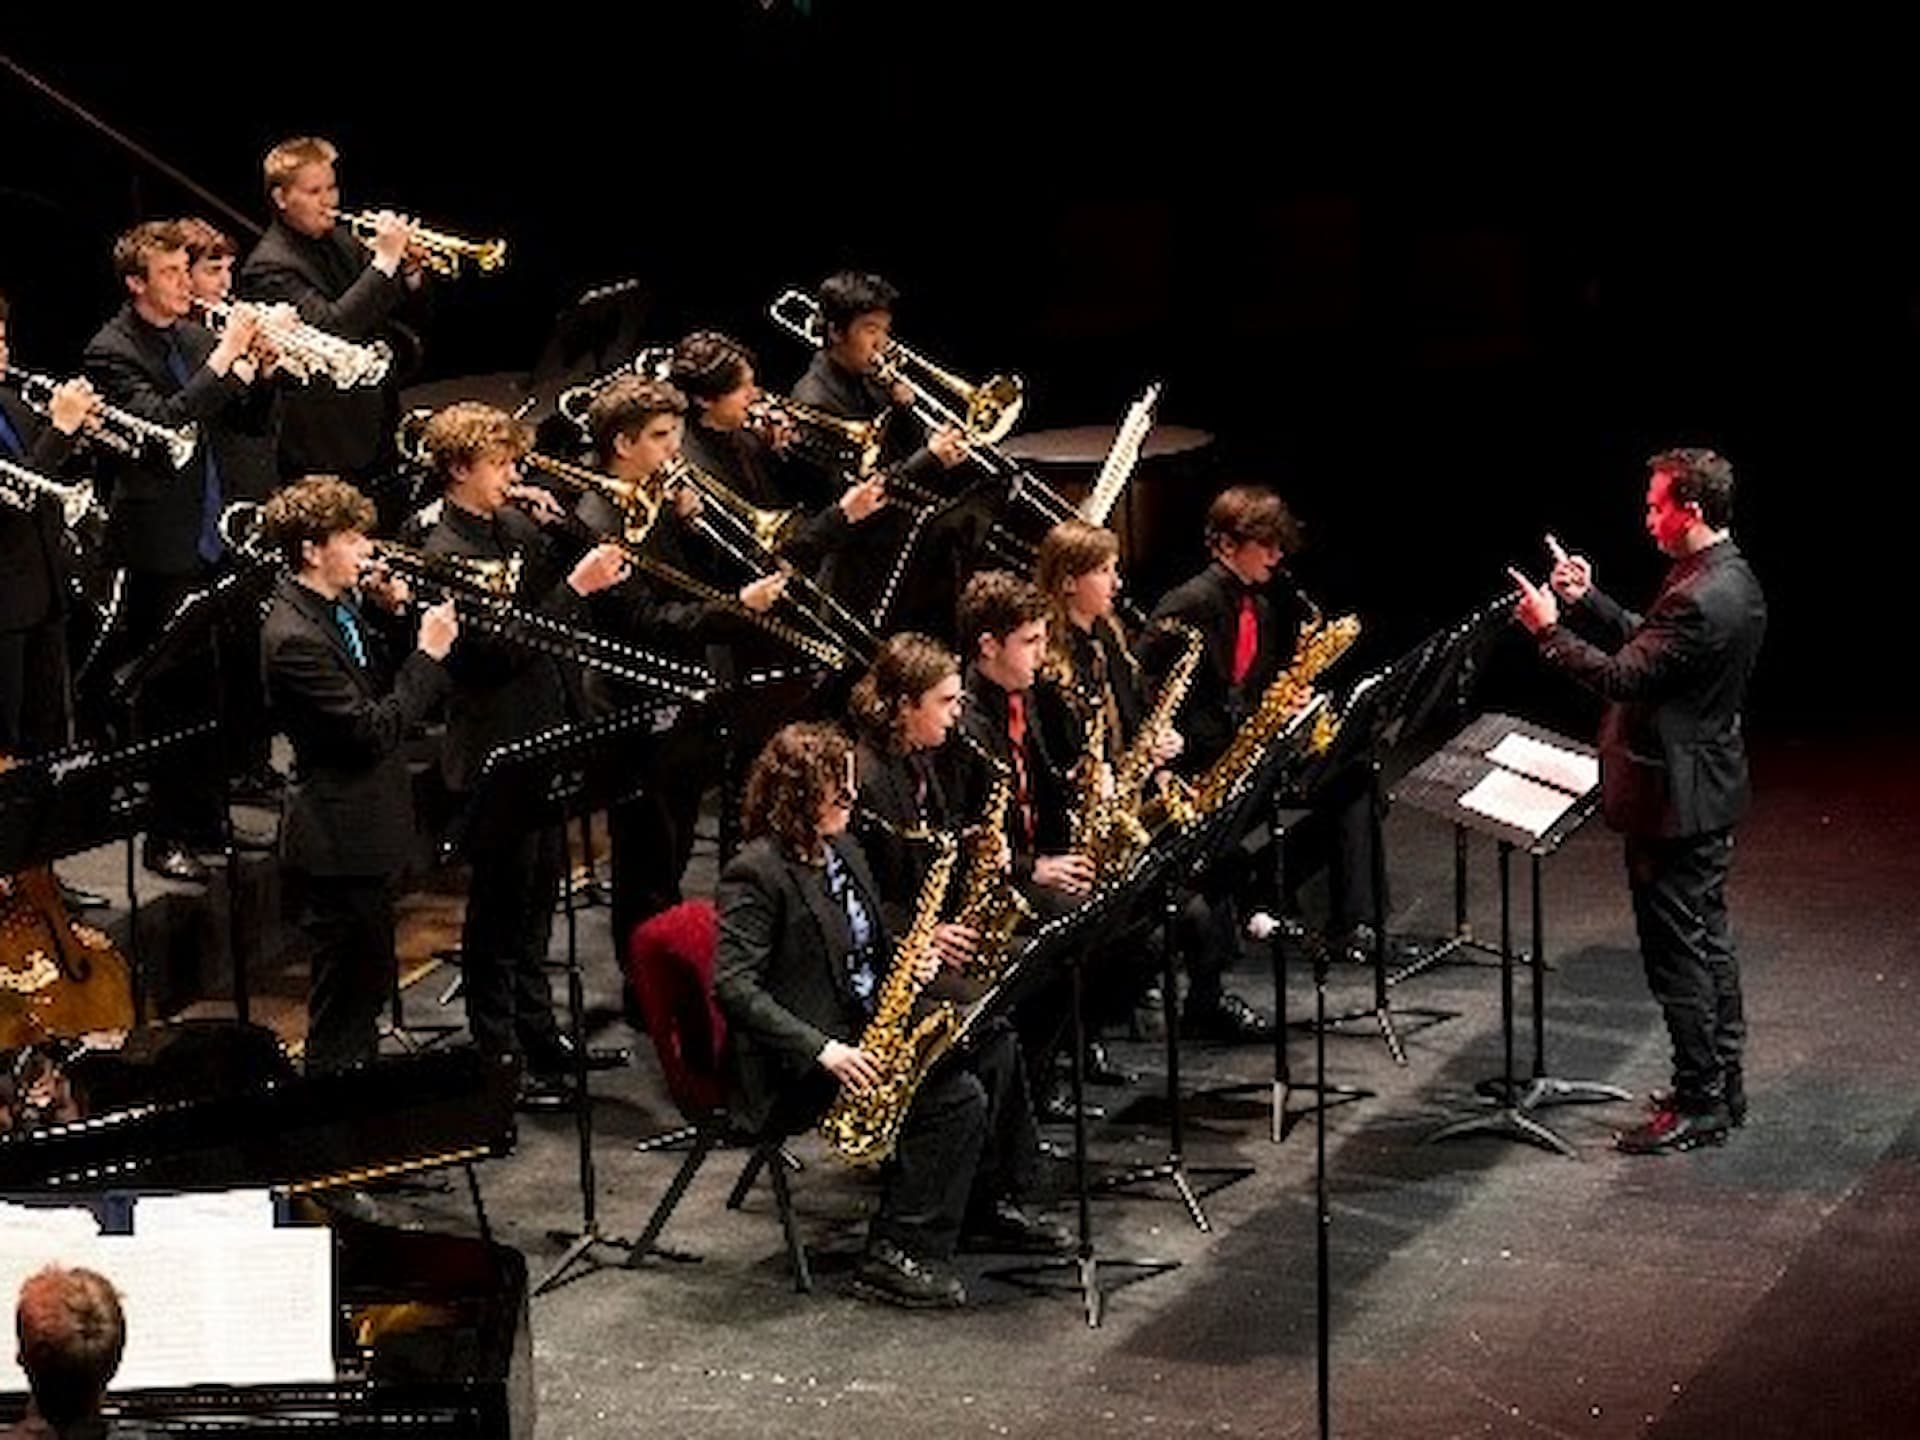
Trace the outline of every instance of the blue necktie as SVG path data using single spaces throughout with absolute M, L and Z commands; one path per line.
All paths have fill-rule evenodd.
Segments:
M 222 484 L 212 449 L 209 443 L 204 450 L 203 484 L 200 529 L 196 544 L 196 552 L 202 560 L 210 564 L 218 561 L 224 549 L 218 525 L 222 509 Z M 167 369 L 183 390 L 187 386 L 191 374 L 175 333 L 170 329 L 165 333 Z
M 862 899 L 853 888 L 848 871 L 833 847 L 828 844 L 826 860 L 826 883 L 829 894 L 847 916 L 853 947 L 849 960 L 849 980 L 852 991 L 864 1010 L 870 1013 L 874 1008 L 878 977 L 873 950 L 872 922 Z
M 352 610 L 343 600 L 334 604 L 333 613 L 348 649 L 356 663 L 364 669 L 367 663 L 366 653 L 358 622 Z
M 0 409 L 0 451 L 20 460 L 26 457 L 26 449 L 22 439 L 3 409 Z

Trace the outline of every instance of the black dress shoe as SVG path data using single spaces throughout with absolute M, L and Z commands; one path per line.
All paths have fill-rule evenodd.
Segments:
M 142 844 L 142 863 L 147 870 L 168 880 L 183 883 L 204 883 L 211 877 L 208 868 L 185 843 L 175 840 L 148 840 Z
M 1616 1136 L 1615 1146 L 1624 1153 L 1638 1155 L 1676 1153 L 1702 1146 L 1723 1144 L 1732 1128 L 1727 1106 L 1720 1101 L 1700 1109 L 1684 1110 L 1668 1106 L 1657 1110 L 1642 1124 Z
M 1272 1022 L 1261 1015 L 1239 996 L 1227 991 L 1211 1002 L 1202 1002 L 1197 1008 L 1190 1000 L 1182 1019 L 1182 1033 L 1187 1037 L 1232 1042 L 1271 1041 L 1274 1032 Z
M 967 1303 L 963 1283 L 944 1265 L 918 1259 L 885 1239 L 873 1239 L 855 1274 L 852 1287 L 854 1293 L 864 1298 L 907 1308 L 959 1308 Z
M 109 897 L 56 877 L 62 902 L 69 911 L 84 911 L 110 908 L 111 903 Z
M 1137 1075 L 1114 1062 L 1104 1043 L 1097 1039 L 1091 1039 L 1086 1044 L 1083 1063 L 1083 1078 L 1086 1083 L 1114 1087 L 1127 1086 L 1137 1082 Z
M 561 1032 L 545 1042 L 527 1047 L 527 1066 L 531 1072 L 542 1075 L 571 1075 L 575 1068 L 573 1039 Z M 591 1072 L 623 1068 L 631 1064 L 631 1051 L 623 1047 L 589 1048 L 586 1053 L 585 1069 Z
M 1062 1255 L 1072 1253 L 1077 1244 L 1076 1238 L 1065 1227 L 1028 1211 L 1011 1199 L 1002 1199 L 982 1213 L 969 1217 L 960 1241 L 962 1250 L 999 1254 L 1038 1255 Z
M 575 1102 L 576 1090 L 570 1076 L 563 1074 L 543 1074 L 527 1073 L 521 1080 L 516 1100 L 516 1109 L 532 1113 L 552 1113 L 570 1110 Z
M 277 837 L 273 827 L 264 827 L 236 819 L 231 822 L 234 848 L 241 853 L 265 853 L 276 849 Z M 201 853 L 216 854 L 225 853 L 226 838 L 216 831 L 191 837 L 192 846 Z
M 234 800 L 244 803 L 271 805 L 278 803 L 285 789 L 286 779 L 270 766 L 263 766 L 232 777 L 229 793 Z

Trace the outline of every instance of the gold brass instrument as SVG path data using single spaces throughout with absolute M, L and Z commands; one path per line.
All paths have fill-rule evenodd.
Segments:
M 963 972 L 967 978 L 990 985 L 998 982 L 1012 951 L 1014 933 L 1035 914 L 1013 881 L 1005 824 L 1013 797 L 1012 768 L 964 730 L 958 730 L 959 738 L 995 776 L 980 817 L 966 832 L 967 864 L 954 921 L 976 931 L 976 947 Z
M 31 513 L 42 499 L 52 499 L 60 506 L 64 526 L 71 531 L 98 514 L 99 508 L 90 482 L 63 483 L 4 458 L 0 458 L 0 503 Z
M 302 383 L 322 378 L 338 389 L 377 385 L 387 377 L 393 360 L 391 348 L 382 340 L 357 343 L 305 323 L 291 305 L 275 304 L 257 306 L 259 328 L 278 351 L 277 369 Z M 230 302 L 197 300 L 193 303 L 204 312 L 217 332 L 230 320 L 234 307 Z
M 875 363 L 875 378 L 885 385 L 902 383 L 913 393 L 912 411 L 931 429 L 953 425 L 973 444 L 995 445 L 1013 431 L 1024 405 L 1024 383 L 1016 376 L 995 375 L 975 384 L 927 359 L 898 340 L 890 339 Z M 778 325 L 814 346 L 827 344 L 826 325 L 817 300 L 803 291 L 788 288 L 769 307 L 769 315 Z
M 1188 799 L 1176 784 L 1157 797 L 1146 793 L 1157 768 L 1155 747 L 1184 702 L 1204 651 L 1205 637 L 1199 629 L 1183 622 L 1170 620 L 1161 623 L 1181 636 L 1184 645 L 1134 738 L 1113 767 L 1111 792 L 1102 803 L 1088 801 L 1081 837 L 1075 848 L 1093 861 L 1098 875 L 1103 878 L 1119 873 L 1149 843 L 1154 828 L 1147 816 L 1183 823 L 1190 819 Z
M 569 387 L 560 393 L 556 401 L 556 410 L 585 435 L 587 429 L 587 414 L 592 403 L 607 386 L 620 379 L 635 376 L 645 379 L 666 379 L 671 364 L 672 347 L 654 346 L 644 348 L 629 361 L 585 383 Z
M 137 459 L 149 443 L 161 447 L 175 470 L 188 465 L 199 443 L 199 429 L 192 421 L 177 427 L 168 427 L 102 401 L 98 401 L 98 420 L 82 429 L 82 437 L 128 459 Z M 17 388 L 24 402 L 38 414 L 49 415 L 53 390 L 61 383 L 49 377 L 10 366 L 0 371 L 0 379 Z
M 880 1163 L 893 1152 L 908 1109 L 925 1074 L 951 1045 L 959 1029 L 959 1011 L 950 999 L 921 1005 L 927 983 L 916 972 L 934 952 L 934 934 L 957 858 L 952 839 L 936 832 L 932 838 L 941 847 L 919 891 L 913 925 L 900 940 L 859 1043 L 879 1071 L 880 1079 L 862 1093 L 843 1086 L 818 1125 L 823 1138 L 847 1163 L 866 1166 Z
M 409 248 L 420 253 L 427 267 L 443 277 L 452 278 L 460 273 L 464 264 L 471 262 L 480 273 L 491 273 L 502 268 L 506 262 L 507 242 L 500 238 L 477 241 L 415 225 Z M 334 212 L 335 222 L 346 225 L 363 241 L 370 242 L 377 227 L 376 213 L 371 211 Z
M 389 568 L 409 578 L 454 593 L 463 589 L 473 598 L 482 595 L 491 599 L 511 601 L 517 594 L 524 562 L 520 552 L 503 559 L 437 555 L 390 541 L 376 539 L 372 541 L 372 556 Z
M 749 423 L 769 430 L 784 422 L 791 424 L 797 433 L 796 448 L 827 466 L 847 471 L 856 478 L 865 478 L 879 461 L 886 421 L 885 415 L 857 422 L 771 392 L 762 391 L 749 410 Z

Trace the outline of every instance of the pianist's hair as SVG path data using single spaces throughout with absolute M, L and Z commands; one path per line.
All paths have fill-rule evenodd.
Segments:
M 748 777 L 743 808 L 743 836 L 747 841 L 767 834 L 793 860 L 815 859 L 818 834 L 818 814 L 821 802 L 845 783 L 852 746 L 846 735 L 831 724 L 812 722 L 787 724 L 771 738 L 755 760 Z
M 348 482 L 333 476 L 309 476 L 276 492 L 262 507 L 260 523 L 263 540 L 277 551 L 290 569 L 298 572 L 304 565 L 304 543 L 322 544 L 335 535 L 351 530 L 370 535 L 377 521 L 374 503 Z
M 36 1407 L 47 1422 L 61 1430 L 94 1414 L 120 1363 L 125 1343 L 125 1322 L 119 1297 L 112 1284 L 95 1270 L 49 1265 L 30 1277 L 21 1287 L 15 1312 L 20 1362 L 28 1377 Z

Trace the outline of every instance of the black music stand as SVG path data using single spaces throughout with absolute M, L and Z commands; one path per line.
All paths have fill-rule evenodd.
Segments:
M 136 1024 L 147 1021 L 148 995 L 139 937 L 139 899 L 135 837 L 147 822 L 149 805 L 146 783 L 157 770 L 176 764 L 196 746 L 214 746 L 219 728 L 213 720 L 112 750 L 82 744 L 42 755 L 0 771 L 0 874 L 11 874 L 120 839 L 125 839 L 132 993 Z
M 1549 1075 L 1545 1066 L 1543 864 L 1589 817 L 1598 804 L 1598 780 L 1592 748 L 1515 717 L 1494 713 L 1479 717 L 1404 779 L 1395 794 L 1422 811 L 1496 839 L 1500 888 L 1503 1070 L 1501 1077 L 1477 1087 L 1497 1108 L 1447 1123 L 1425 1137 L 1430 1142 L 1476 1133 L 1493 1133 L 1578 1158 L 1573 1147 L 1531 1112 L 1555 1104 L 1608 1102 L 1632 1098 L 1625 1089 L 1595 1081 L 1566 1079 Z M 1515 1075 L 1514 960 L 1511 917 L 1511 857 L 1518 846 L 1530 857 L 1531 885 L 1533 1065 L 1530 1079 L 1523 1084 Z M 1510 797 L 1492 793 L 1495 784 L 1514 791 Z
M 117 673 L 110 693 L 112 702 L 133 718 L 142 691 L 152 679 L 193 649 L 204 646 L 212 658 L 213 687 L 210 699 L 214 724 L 224 733 L 229 709 L 226 696 L 227 674 L 222 636 L 240 616 L 250 611 L 256 618 L 280 570 L 277 564 L 264 559 L 242 559 L 239 565 L 185 598 L 163 625 L 151 645 Z M 227 921 L 233 997 L 237 1017 L 242 1024 L 250 1022 L 250 990 L 247 947 L 242 940 L 240 864 L 231 815 L 233 800 L 231 767 L 222 761 L 217 767 L 220 778 L 219 821 L 227 883 Z
M 1000 983 L 979 1004 L 974 1021 L 1005 1012 L 1046 978 L 1055 964 L 1064 963 L 1069 971 L 1071 1036 L 1070 1091 L 1074 1114 L 1074 1180 L 1077 1210 L 1077 1242 L 1075 1256 L 986 1271 L 987 1276 L 1036 1293 L 1078 1289 L 1090 1329 L 1101 1325 L 1106 1297 L 1114 1290 L 1170 1272 L 1182 1264 L 1172 1259 L 1099 1257 L 1093 1239 L 1085 1109 L 1083 983 L 1085 958 L 1124 922 L 1130 899 L 1155 882 L 1170 854 L 1148 850 L 1123 879 L 1104 886 L 1075 910 L 1041 926 L 1008 968 Z M 1101 1267 L 1127 1272 L 1122 1279 L 1103 1289 Z M 1072 1269 L 1075 1283 L 1066 1287 L 1044 1278 Z
M 561 834 L 569 1024 L 573 1048 L 576 1131 L 583 1222 L 578 1230 L 549 1230 L 548 1238 L 565 1247 L 557 1263 L 533 1289 L 534 1296 L 555 1288 L 599 1244 L 631 1252 L 633 1241 L 602 1232 L 597 1213 L 597 1183 L 592 1152 L 591 1098 L 587 1086 L 589 1059 L 584 1032 L 584 992 L 578 949 L 571 826 L 605 805 L 628 797 L 643 769 L 638 752 L 649 742 L 660 704 L 642 703 L 594 721 L 558 725 L 497 749 L 487 757 L 465 810 L 456 819 L 442 848 L 450 852 L 476 840 L 523 834 L 531 829 L 558 828 Z

